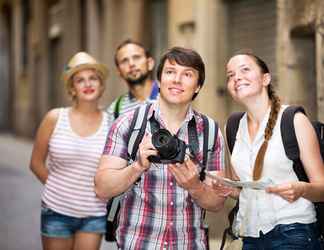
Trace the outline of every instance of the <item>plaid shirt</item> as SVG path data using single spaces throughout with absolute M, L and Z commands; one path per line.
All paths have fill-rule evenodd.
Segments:
M 117 233 L 117 238 L 119 249 L 134 249 L 138 250 L 147 249 L 173 249 L 178 250 L 183 249 L 206 249 L 206 239 L 203 228 L 203 218 L 204 210 L 195 203 L 189 194 L 188 191 L 178 186 L 175 179 L 164 164 L 160 164 L 152 163 L 149 169 L 143 173 L 139 182 L 133 185 L 130 189 L 125 192 L 120 211 L 119 226 Z M 126 140 L 134 112 L 130 112 L 116 120 L 113 124 L 109 133 L 107 143 L 104 150 L 104 154 L 113 155 L 128 160 L 127 151 L 128 144 Z M 196 120 L 199 144 L 199 151 L 197 158 L 202 161 L 203 129 L 203 121 L 200 115 L 190 108 L 184 121 L 176 136 L 188 143 L 188 123 L 192 116 Z M 216 170 L 223 170 L 224 166 L 224 145 L 223 138 L 219 129 L 214 151 L 208 153 L 207 170 L 211 171 Z M 154 114 L 156 120 L 160 123 L 161 127 L 165 127 L 161 115 L 157 102 L 152 105 L 148 115 L 148 119 Z M 150 132 L 150 126 L 146 126 L 146 132 Z

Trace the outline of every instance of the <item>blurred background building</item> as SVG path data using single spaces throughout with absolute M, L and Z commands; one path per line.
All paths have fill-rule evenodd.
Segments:
M 107 106 L 113 99 L 126 90 L 126 86 L 117 75 L 113 59 L 115 48 L 123 39 L 132 38 L 141 41 L 150 48 L 156 60 L 168 48 L 175 45 L 191 47 L 197 50 L 202 56 L 206 64 L 206 83 L 194 104 L 197 109 L 215 118 L 223 125 L 227 116 L 238 108 L 226 91 L 225 74 L 225 63 L 232 53 L 243 48 L 249 48 L 266 61 L 270 67 L 274 83 L 279 94 L 285 103 L 303 104 L 312 119 L 324 120 L 324 0 L 318 0 L 0 0 L 0 130 L 6 130 L 18 135 L 32 137 L 43 115 L 51 108 L 64 105 L 68 105 L 69 101 L 60 78 L 64 65 L 73 54 L 81 50 L 87 51 L 109 66 L 110 73 L 104 98 L 102 103 L 103 107 Z M 219 237 L 226 219 L 223 213 L 210 216 L 209 221 L 213 224 L 211 237 Z

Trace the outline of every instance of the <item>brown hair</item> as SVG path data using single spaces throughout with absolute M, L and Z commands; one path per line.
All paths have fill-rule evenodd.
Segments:
M 264 136 L 264 141 L 259 150 L 256 157 L 253 170 L 253 180 L 258 180 L 261 178 L 263 167 L 265 154 L 268 146 L 268 143 L 272 136 L 275 125 L 277 121 L 278 116 L 281 106 L 280 99 L 275 92 L 272 84 L 270 83 L 267 88 L 268 95 L 271 101 L 271 109 L 268 121 L 265 129 Z M 257 56 L 250 52 L 239 52 L 234 55 L 245 55 L 251 57 L 256 63 L 260 68 L 260 69 L 263 74 L 270 73 L 269 69 L 265 62 Z
M 166 61 L 167 60 L 171 62 L 175 62 L 180 65 L 190 67 L 198 71 L 198 84 L 201 88 L 203 86 L 205 79 L 205 65 L 200 55 L 195 51 L 191 49 L 180 47 L 174 47 L 170 49 L 161 57 L 159 64 L 157 68 L 157 78 L 160 82 L 164 65 Z M 193 101 L 199 93 L 195 93 L 192 98 Z
M 257 180 L 261 178 L 262 173 L 265 154 L 266 151 L 268 146 L 268 141 L 270 140 L 273 133 L 273 130 L 277 121 L 277 120 L 281 105 L 280 103 L 280 99 L 276 94 L 271 83 L 268 86 L 268 94 L 271 101 L 271 109 L 268 121 L 265 130 L 264 137 L 264 141 L 259 150 L 255 161 L 253 172 L 253 180 Z
M 268 95 L 271 101 L 271 109 L 268 121 L 265 129 L 264 136 L 264 141 L 259 150 L 257 154 L 254 166 L 253 173 L 253 180 L 257 180 L 261 178 L 263 167 L 265 154 L 268 146 L 268 143 L 272 136 L 273 132 L 273 130 L 277 121 L 278 116 L 281 106 L 280 99 L 275 92 L 275 91 L 272 84 L 270 83 L 267 88 Z M 270 73 L 268 67 L 264 61 L 255 55 L 251 53 L 247 53 L 246 55 L 247 55 L 254 59 L 256 63 L 260 68 L 262 73 Z
M 142 48 L 144 50 L 146 58 L 152 57 L 150 50 L 146 48 L 143 44 L 137 41 L 131 39 L 127 39 L 125 40 L 119 44 L 115 51 L 114 57 L 114 61 L 116 66 L 119 67 L 119 63 L 117 59 L 117 55 L 120 49 L 121 49 L 127 45 L 130 44 L 138 45 L 137 46 Z

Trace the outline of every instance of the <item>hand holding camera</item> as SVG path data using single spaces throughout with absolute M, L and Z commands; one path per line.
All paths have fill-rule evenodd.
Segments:
M 155 163 L 169 164 L 172 163 L 183 163 L 185 158 L 186 150 L 187 146 L 186 146 L 185 142 L 170 133 L 168 130 L 164 129 L 158 129 L 152 136 L 152 143 L 158 153 L 157 155 L 150 155 L 148 158 L 149 161 Z
M 137 162 L 139 167 L 139 168 L 140 171 L 144 171 L 148 169 L 149 168 L 151 163 L 150 162 L 148 158 L 154 156 L 155 156 L 159 153 L 157 151 L 152 144 L 152 140 L 150 135 L 146 134 L 143 139 L 139 146 L 139 153 Z

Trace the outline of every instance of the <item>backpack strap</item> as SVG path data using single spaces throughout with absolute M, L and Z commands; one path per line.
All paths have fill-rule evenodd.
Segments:
M 206 166 L 207 164 L 208 156 L 208 152 L 213 151 L 215 148 L 218 135 L 218 123 L 209 117 L 204 115 L 202 115 L 204 129 L 203 136 L 204 134 L 203 155 L 203 165 Z
M 300 159 L 300 152 L 294 126 L 294 117 L 296 113 L 300 112 L 306 114 L 304 108 L 300 106 L 288 106 L 283 112 L 280 125 L 280 129 L 283 142 L 284 148 L 286 155 L 289 159 L 293 161 L 293 169 L 299 180 L 308 182 L 309 180 L 302 163 Z
M 218 134 L 218 124 L 212 119 L 202 114 L 201 115 L 201 116 L 203 120 L 203 152 L 202 167 L 200 173 L 200 179 L 202 182 L 205 178 L 205 171 L 207 163 L 208 157 L 208 152 L 213 150 L 215 147 L 215 138 L 217 138 Z M 194 156 L 196 156 L 199 150 L 199 143 L 198 139 L 196 123 L 194 118 L 193 118 L 189 121 L 188 126 L 188 130 L 189 148 L 191 152 Z
M 146 105 L 142 105 L 136 109 L 129 129 L 128 148 L 128 154 L 130 158 L 130 159 L 135 160 L 138 147 L 144 136 L 147 123 L 147 120 L 148 112 L 152 104 L 151 103 Z
M 138 147 L 145 133 L 146 126 L 147 122 L 147 118 L 149 110 L 152 104 L 149 104 L 140 106 L 136 109 L 129 129 L 128 150 L 128 154 L 131 160 L 135 160 Z M 213 150 L 215 147 L 215 139 L 218 135 L 218 124 L 212 119 L 202 114 L 203 124 L 204 129 L 203 134 L 204 138 L 203 139 L 204 142 L 203 147 L 203 165 L 202 169 L 200 173 L 200 179 L 204 179 L 205 170 L 207 162 L 208 152 Z M 188 134 L 190 147 L 193 152 L 192 152 L 195 156 L 199 149 L 199 144 L 196 125 L 195 119 L 194 118 L 189 121 L 188 126 Z M 154 122 L 150 121 L 151 125 L 157 126 Z
M 228 147 L 230 151 L 230 153 L 232 153 L 236 139 L 236 135 L 238 130 L 240 121 L 244 114 L 244 112 L 234 112 L 228 119 L 226 125 L 226 139 Z
M 244 114 L 244 112 L 234 112 L 228 119 L 226 125 L 226 139 L 227 143 L 230 153 L 232 153 L 235 143 L 236 139 L 236 135 L 238 131 L 240 121 Z M 223 234 L 221 243 L 220 250 L 223 250 L 225 246 L 227 235 L 228 235 L 233 239 L 237 239 L 238 237 L 234 235 L 232 228 L 235 217 L 239 209 L 239 200 L 237 200 L 234 207 L 231 210 L 228 215 L 229 226 L 223 231 Z
M 303 107 L 299 106 L 288 106 L 283 112 L 280 125 L 281 134 L 284 146 L 285 152 L 288 158 L 293 161 L 299 159 L 300 152 L 299 149 L 295 131 L 294 124 L 294 117 L 296 113 L 300 112 L 304 114 L 306 114 L 306 113 Z
M 121 105 L 124 95 L 123 95 L 119 96 L 119 97 L 116 102 L 114 110 L 114 118 L 115 120 L 119 117 L 120 113 L 120 109 Z

